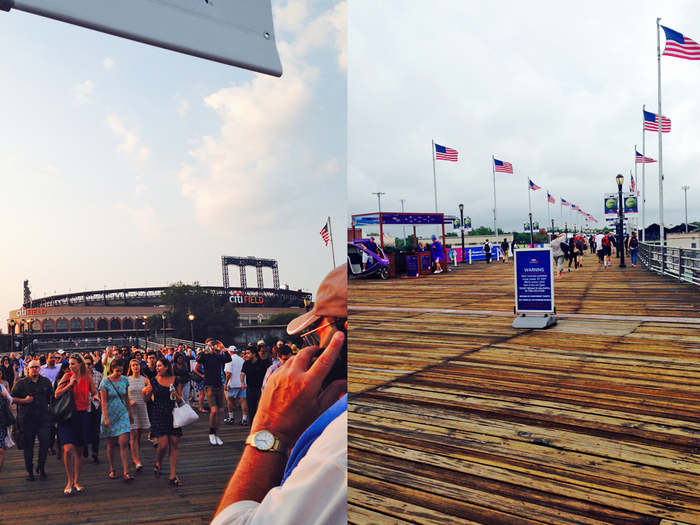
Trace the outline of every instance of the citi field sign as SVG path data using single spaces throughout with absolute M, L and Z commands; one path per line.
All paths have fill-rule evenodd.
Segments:
M 261 305 L 264 303 L 264 299 L 262 296 L 254 295 L 247 295 L 240 291 L 236 291 L 229 296 L 229 302 L 236 304 Z
M 19 317 L 35 316 L 40 315 L 45 315 L 47 312 L 46 308 L 32 308 L 28 309 L 24 307 L 21 309 L 16 311 L 16 316 Z

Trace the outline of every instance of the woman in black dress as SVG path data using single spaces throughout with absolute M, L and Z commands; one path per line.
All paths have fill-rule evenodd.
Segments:
M 2 362 L 0 365 L 0 369 L 2 372 L 3 379 L 9 384 L 8 391 L 12 391 L 12 388 L 16 379 L 17 379 L 15 370 L 10 359 L 7 355 L 2 358 Z
M 178 454 L 178 443 L 182 433 L 181 429 L 173 427 L 173 420 L 172 411 L 175 406 L 175 401 L 182 401 L 182 387 L 178 378 L 174 376 L 170 361 L 165 358 L 159 358 L 156 364 L 156 375 L 143 390 L 143 396 L 145 401 L 153 400 L 153 405 L 151 416 L 151 437 L 158 440 L 157 461 L 154 471 L 154 475 L 159 478 L 161 474 L 161 468 L 166 452 L 168 452 L 170 467 L 170 484 L 175 487 L 184 485 L 177 477 L 176 473 Z

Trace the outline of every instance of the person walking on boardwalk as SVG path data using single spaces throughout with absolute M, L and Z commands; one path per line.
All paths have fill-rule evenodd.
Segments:
M 48 410 L 50 398 L 53 394 L 53 386 L 47 378 L 40 375 L 40 363 L 37 359 L 29 362 L 28 367 L 29 375 L 15 383 L 11 394 L 14 399 L 14 403 L 18 405 L 18 412 L 17 419 L 25 434 L 25 440 L 23 453 L 26 470 L 26 481 L 34 481 L 33 458 L 35 439 L 39 439 L 38 464 L 37 472 L 44 481 L 47 477 L 44 468 L 48 452 L 50 436 L 50 427 Z
M 197 356 L 197 363 L 204 366 L 204 390 L 210 409 L 210 417 L 209 440 L 211 445 L 224 445 L 218 434 L 221 422 L 221 409 L 225 408 L 224 399 L 225 399 L 222 375 L 225 364 L 231 361 L 231 357 L 221 342 L 209 337 L 205 342 L 205 351 L 201 353 Z
M 102 413 L 100 404 L 91 401 L 89 411 L 89 415 L 93 432 L 91 441 L 92 457 L 93 464 L 99 464 L 99 460 L 100 428 L 100 422 Z M 102 381 L 103 375 L 94 368 L 95 360 L 92 354 L 88 353 L 84 356 L 88 373 L 92 376 L 94 385 L 99 385 Z M 88 447 L 83 448 L 83 457 L 85 460 L 88 456 Z
M 107 438 L 107 451 L 110 468 L 109 476 L 112 480 L 118 478 L 115 467 L 115 450 L 118 445 L 123 469 L 123 481 L 131 481 L 135 479 L 128 473 L 128 458 L 129 454 L 128 443 L 133 418 L 129 395 L 129 381 L 123 376 L 124 362 L 120 357 L 110 362 L 110 374 L 102 380 L 99 387 L 102 408 L 101 435 Z
M 487 264 L 490 264 L 491 260 L 492 246 L 487 238 L 482 248 L 482 253 L 486 254 L 485 255 Z
M 182 398 L 182 389 L 178 378 L 173 375 L 171 362 L 163 356 L 157 360 L 156 366 L 157 374 L 144 389 L 142 393 L 144 400 L 152 399 L 153 403 L 151 422 L 151 435 L 158 440 L 157 461 L 154 470 L 155 477 L 160 479 L 162 463 L 167 451 L 169 457 L 170 471 L 169 481 L 171 486 L 183 486 L 176 473 L 178 457 L 178 449 L 179 439 L 182 435 L 182 429 L 173 427 L 173 416 L 172 412 L 176 402 L 180 402 Z
M 129 365 L 129 369 L 127 378 L 129 382 L 129 389 L 128 393 L 133 416 L 133 420 L 131 424 L 131 437 L 130 442 L 132 457 L 134 461 L 136 471 L 140 472 L 143 467 L 140 461 L 140 452 L 142 437 L 144 430 L 150 430 L 151 426 L 145 401 L 143 399 L 143 390 L 149 382 L 147 378 L 141 374 L 141 359 L 132 359 Z
M 503 256 L 502 262 L 506 263 L 508 262 L 509 252 L 509 245 L 508 240 L 504 238 L 500 245 Z
M 70 495 L 75 487 L 76 492 L 81 492 L 85 489 L 79 482 L 83 459 L 83 448 L 88 446 L 91 442 L 92 430 L 88 411 L 90 399 L 94 401 L 98 399 L 97 391 L 91 376 L 87 372 L 85 361 L 81 354 L 75 353 L 69 357 L 69 371 L 61 379 L 54 395 L 56 399 L 68 394 L 72 390 L 76 409 L 76 414 L 67 421 L 58 423 L 57 428 L 61 443 L 63 447 L 63 457 L 68 479 L 68 483 L 64 491 L 64 495 Z
M 610 232 L 609 231 L 602 237 L 601 241 L 602 251 L 604 263 L 604 269 L 607 269 L 608 266 L 612 267 L 611 266 L 612 241 Z
M 565 239 L 563 235 L 559 235 L 554 232 L 552 241 L 550 244 L 552 251 L 552 255 L 555 261 L 557 270 L 557 279 L 563 279 L 563 269 L 565 257 L 565 253 L 562 248 L 562 244 Z
M 0 471 L 1 473 L 4 461 L 4 451 L 14 445 L 11 439 L 9 430 L 10 422 L 5 419 L 5 407 L 11 407 L 13 403 L 13 399 L 4 385 L 0 384 Z
M 627 245 L 630 256 L 630 260 L 632 267 L 636 267 L 637 259 L 639 248 L 639 244 L 636 232 L 632 232 L 630 237 L 628 238 Z
M 445 259 L 444 250 L 441 243 L 437 239 L 437 238 L 434 234 L 432 237 L 431 254 L 434 261 L 436 269 L 434 273 L 438 274 L 443 272 L 440 261 L 444 261 Z

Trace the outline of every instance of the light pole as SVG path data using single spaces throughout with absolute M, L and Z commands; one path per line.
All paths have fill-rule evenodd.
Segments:
M 682 186 L 682 190 L 684 190 L 685 196 L 685 232 L 688 233 L 688 228 L 687 207 L 687 190 L 691 188 L 688 186 Z
M 191 312 L 188 316 L 189 321 L 190 319 L 191 327 L 191 331 L 192 347 L 194 350 L 195 346 L 194 342 L 193 323 L 195 317 Z
M 403 226 L 403 236 L 404 250 L 406 246 L 406 239 L 405 226 Z M 406 199 L 400 199 L 400 200 L 402 207 L 402 213 L 404 213 L 404 204 Z
M 147 321 L 148 316 L 144 315 L 143 317 L 143 321 L 145 337 L 145 347 L 146 353 L 148 350 L 148 334 L 146 321 Z
M 163 347 L 167 346 L 166 345 L 165 333 L 166 321 L 166 314 L 164 313 L 162 314 L 163 326 Z
M 462 260 L 464 263 L 465 257 L 465 250 L 464 229 L 464 217 L 463 213 L 464 209 L 464 205 L 459 203 L 460 217 L 461 240 L 462 242 Z
M 14 348 L 14 328 L 16 324 L 16 323 L 13 318 L 9 323 L 11 340 L 10 350 L 12 353 L 15 349 Z
M 625 178 L 620 174 L 618 174 L 615 179 L 618 186 L 618 225 L 617 230 L 618 244 L 617 248 L 620 259 L 619 267 L 622 268 L 626 267 L 624 259 L 623 225 L 624 213 L 622 197 L 622 186 Z

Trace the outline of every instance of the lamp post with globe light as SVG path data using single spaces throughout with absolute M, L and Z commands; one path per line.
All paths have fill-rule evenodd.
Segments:
M 192 313 L 189 313 L 188 318 L 191 324 L 191 331 L 192 347 L 194 350 L 195 346 L 194 342 L 193 323 L 195 317 Z
M 620 261 L 619 267 L 622 268 L 626 267 L 624 257 L 623 225 L 624 213 L 622 191 L 622 187 L 624 180 L 623 175 L 619 174 L 616 177 L 616 182 L 618 186 L 618 213 L 617 236 L 617 249 Z

